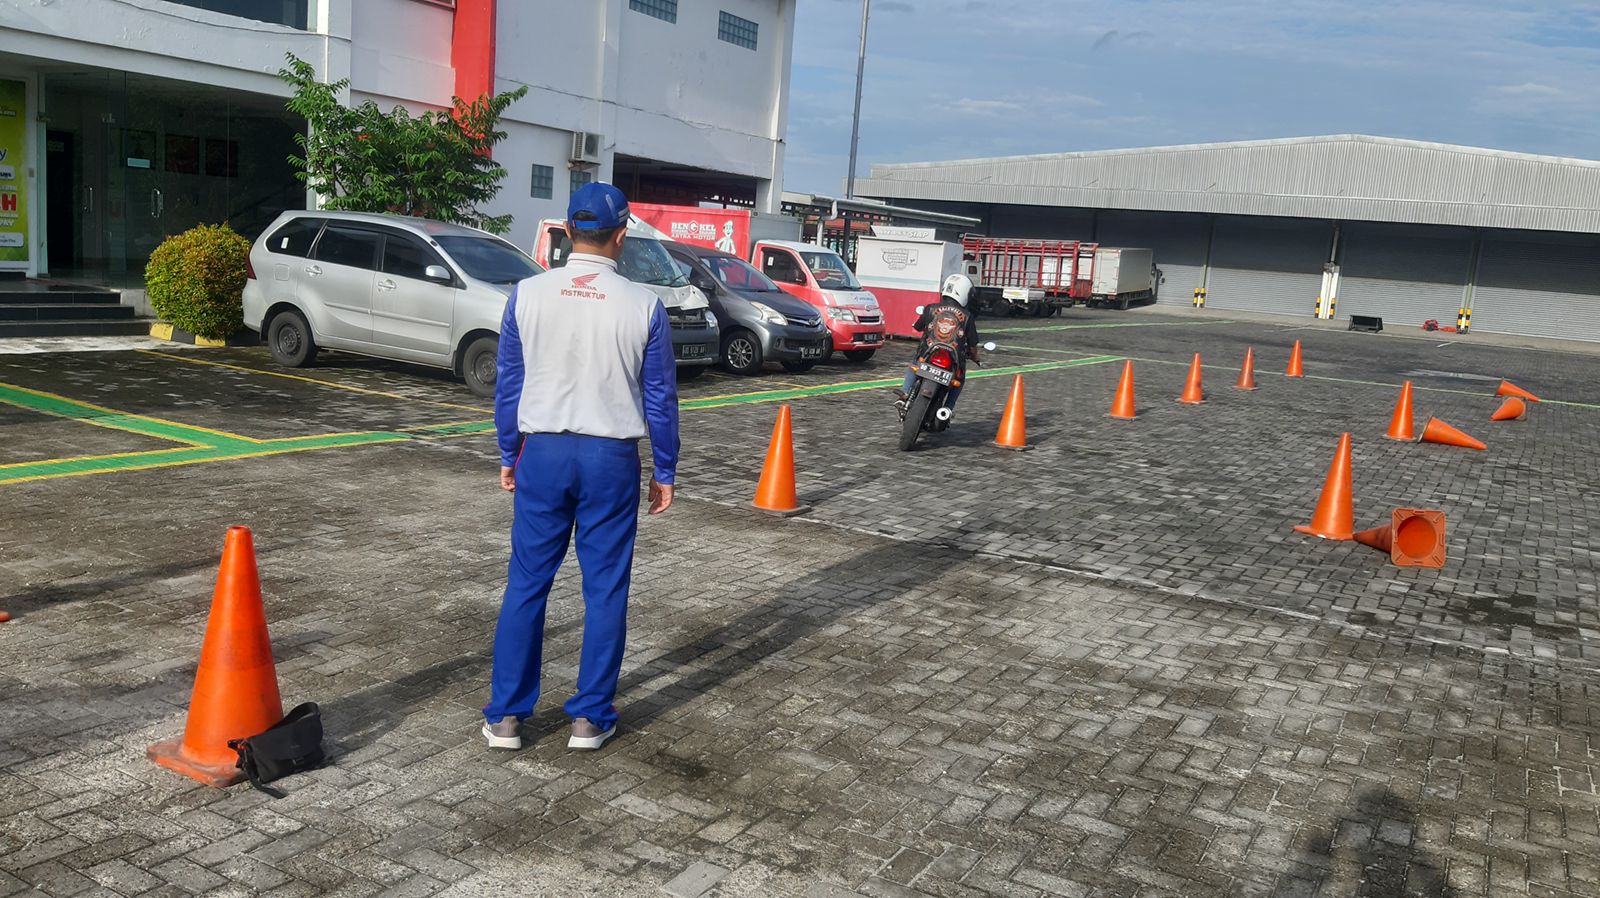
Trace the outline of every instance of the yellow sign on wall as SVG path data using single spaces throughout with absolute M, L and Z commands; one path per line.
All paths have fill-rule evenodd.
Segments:
M 27 119 L 25 114 L 26 86 L 21 81 L 0 80 L 0 267 L 18 267 L 7 263 L 27 263 L 29 256 L 27 209 L 27 182 L 28 172 Z

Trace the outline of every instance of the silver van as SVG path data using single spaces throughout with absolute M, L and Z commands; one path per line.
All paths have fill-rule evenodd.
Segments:
M 406 216 L 349 212 L 293 211 L 282 213 L 252 246 L 243 301 L 244 324 L 261 335 L 276 361 L 291 368 L 312 364 L 320 347 L 453 370 L 477 396 L 493 396 L 499 331 L 505 304 L 516 283 L 543 270 L 526 254 L 506 240 L 475 228 Z

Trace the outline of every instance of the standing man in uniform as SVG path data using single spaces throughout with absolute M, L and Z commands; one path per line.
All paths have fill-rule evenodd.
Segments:
M 564 266 L 521 281 L 508 301 L 500 331 L 495 416 L 501 455 L 501 487 L 514 493 L 512 556 L 494 643 L 491 695 L 482 732 L 491 748 L 520 749 L 519 722 L 531 715 L 539 694 L 546 600 L 575 530 L 585 612 L 577 691 L 564 708 L 573 721 L 569 748 L 595 750 L 615 733 L 618 714 L 613 704 L 624 651 L 626 615 L 640 491 L 639 439 L 650 436 L 654 464 L 649 514 L 663 513 L 672 504 L 679 443 L 675 363 L 668 320 L 663 304 L 653 293 L 616 273 L 631 212 L 625 195 L 610 184 L 590 183 L 571 195 L 566 226 L 574 247 Z

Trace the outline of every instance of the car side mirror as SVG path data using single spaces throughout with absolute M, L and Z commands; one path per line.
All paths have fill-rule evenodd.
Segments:
M 714 279 L 703 273 L 697 270 L 691 270 L 690 279 L 691 284 L 709 297 L 719 292 L 719 288 Z
M 429 280 L 438 282 L 447 283 L 452 282 L 453 278 L 449 271 L 443 266 L 435 264 L 427 266 L 424 271 L 424 277 Z

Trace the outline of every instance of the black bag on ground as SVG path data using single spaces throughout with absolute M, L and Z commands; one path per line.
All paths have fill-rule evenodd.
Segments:
M 313 769 L 321 765 L 325 759 L 322 743 L 323 732 L 318 704 L 304 703 L 294 708 L 279 722 L 261 734 L 243 739 L 230 740 L 228 745 L 240 755 L 236 766 L 245 773 L 253 787 L 276 798 L 286 797 L 284 793 L 265 784 L 295 773 Z

